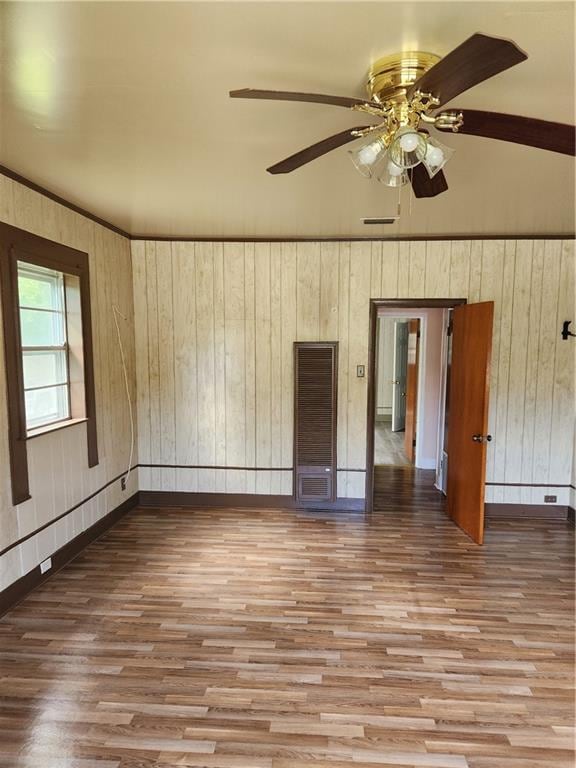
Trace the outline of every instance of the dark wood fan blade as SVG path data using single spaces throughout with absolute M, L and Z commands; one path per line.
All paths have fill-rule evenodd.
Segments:
M 512 142 L 573 156 L 576 154 L 576 128 L 570 125 L 514 115 L 474 110 L 449 110 L 460 113 L 463 117 L 463 124 L 456 132 Z
M 422 198 L 434 197 L 446 191 L 448 187 L 443 171 L 439 171 L 433 178 L 430 178 L 426 169 L 423 164 L 419 164 L 410 170 L 409 173 L 415 197 Z
M 267 169 L 268 173 L 275 174 L 288 173 L 335 149 L 358 138 L 353 132 L 364 130 L 367 126 L 348 129 L 325 139 L 302 150 L 272 166 Z
M 309 93 L 262 90 L 246 88 L 232 91 L 228 94 L 232 98 L 241 98 L 305 102 L 332 105 L 349 108 L 360 105 L 371 103 L 369 101 L 352 97 L 348 97 Z
M 456 96 L 477 84 L 527 59 L 527 55 L 511 41 L 476 33 L 444 57 L 409 88 L 407 94 L 409 98 L 418 90 L 424 93 L 430 93 L 439 99 L 441 106 Z

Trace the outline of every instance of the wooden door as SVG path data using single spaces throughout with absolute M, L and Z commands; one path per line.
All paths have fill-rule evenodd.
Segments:
M 408 321 L 408 341 L 407 364 L 405 399 L 405 425 L 404 448 L 407 459 L 413 464 L 415 457 L 418 379 L 419 355 L 420 321 L 416 319 Z
M 406 386 L 408 343 L 408 322 L 402 321 L 396 321 L 394 325 L 394 358 L 393 371 L 392 426 L 392 432 L 402 431 L 405 427 Z
M 294 494 L 297 500 L 303 502 L 334 501 L 336 497 L 336 436 L 337 414 L 337 343 L 295 343 L 295 406 L 294 465 L 295 471 Z
M 491 440 L 491 436 L 487 435 L 489 386 L 493 315 L 493 301 L 456 307 L 452 314 L 452 348 L 450 378 L 450 394 L 448 432 L 448 470 L 447 499 L 448 511 L 453 520 L 478 544 L 483 543 L 484 523 L 484 497 L 487 442 Z

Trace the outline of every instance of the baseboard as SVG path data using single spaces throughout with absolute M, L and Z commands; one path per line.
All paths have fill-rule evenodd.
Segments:
M 570 518 L 569 511 L 570 508 L 564 505 L 540 505 L 518 504 L 494 503 L 485 503 L 485 515 L 488 517 L 498 517 L 525 518 L 561 520 L 565 521 Z
M 275 508 L 363 512 L 365 509 L 365 500 L 360 498 L 339 498 L 332 502 L 315 502 L 299 503 L 290 495 L 235 494 L 169 491 L 140 491 L 139 498 L 139 506 L 146 507 L 187 507 L 192 508 L 207 507 Z
M 78 555 L 91 543 L 101 536 L 139 503 L 139 492 L 135 494 L 66 544 L 51 555 L 52 567 L 48 573 L 41 574 L 39 565 L 23 576 L 0 593 L 0 617 L 20 602 L 33 590 L 48 579 Z
M 437 467 L 437 463 L 435 459 L 424 458 L 418 461 L 415 465 L 417 469 L 435 470 Z

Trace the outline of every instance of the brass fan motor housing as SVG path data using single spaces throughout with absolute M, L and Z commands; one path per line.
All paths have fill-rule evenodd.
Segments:
M 441 57 L 433 53 L 418 51 L 410 51 L 386 56 L 379 59 L 371 66 L 366 86 L 370 100 L 383 105 L 400 107 L 406 103 L 406 90 L 417 81 L 422 75 L 439 61 Z

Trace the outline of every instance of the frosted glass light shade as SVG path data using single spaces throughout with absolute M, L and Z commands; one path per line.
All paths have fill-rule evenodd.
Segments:
M 403 169 L 411 168 L 422 162 L 425 156 L 427 144 L 425 136 L 410 128 L 401 128 L 397 132 L 390 146 L 389 150 L 392 161 L 399 167 Z
M 349 155 L 352 162 L 356 169 L 365 177 L 370 178 L 373 174 L 373 169 L 376 163 L 381 159 L 382 155 L 386 150 L 385 144 L 382 137 L 372 138 L 367 142 L 349 151 Z
M 422 162 L 426 168 L 430 178 L 433 178 L 446 164 L 455 151 L 443 144 L 435 138 L 429 137 L 427 141 L 427 146 L 425 156 Z

